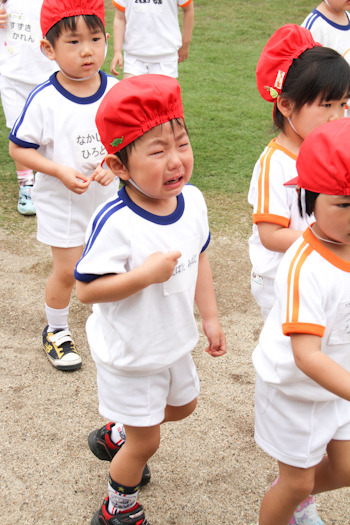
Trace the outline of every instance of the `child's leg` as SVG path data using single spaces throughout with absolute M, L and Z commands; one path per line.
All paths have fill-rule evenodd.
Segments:
M 290 466 L 283 463 L 279 462 L 279 479 L 278 483 L 273 485 L 265 495 L 261 503 L 259 519 L 259 525 L 288 525 L 296 507 L 312 493 L 314 487 L 315 473 L 315 467 L 307 469 L 303 469 Z
M 45 306 L 47 319 L 48 323 L 43 332 L 43 345 L 48 358 L 54 367 L 61 370 L 74 370 L 81 367 L 82 361 L 76 350 L 74 342 L 68 329 L 68 318 L 70 298 L 73 287 L 75 283 L 74 274 L 74 270 L 75 266 L 82 254 L 83 246 L 67 248 L 52 247 L 53 260 L 54 264 L 53 272 L 47 282 L 45 292 L 46 305 Z
M 160 425 L 156 425 L 151 427 L 132 427 L 125 424 L 126 441 L 112 460 L 110 468 L 110 475 L 113 480 L 120 484 L 130 487 L 137 486 L 140 482 L 144 468 L 148 460 L 158 449 L 160 441 Z
M 83 246 L 67 248 L 52 247 L 53 262 L 54 264 L 53 271 L 46 284 L 45 295 L 46 303 L 50 308 L 57 309 L 61 309 L 66 308 L 69 304 L 72 290 L 75 283 L 74 274 L 74 269 L 82 254 L 83 250 Z
M 332 440 L 328 445 L 327 450 L 327 454 L 316 467 L 315 476 L 315 486 L 312 493 L 315 494 L 332 490 L 348 486 L 350 486 L 350 441 Z
M 175 406 L 167 405 L 165 409 L 165 415 L 164 419 L 162 423 L 181 420 L 189 416 L 195 409 L 197 405 L 197 398 L 187 404 L 182 406 Z

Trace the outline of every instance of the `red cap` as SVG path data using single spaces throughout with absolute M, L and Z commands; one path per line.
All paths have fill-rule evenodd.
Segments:
M 40 23 L 43 36 L 46 36 L 47 32 L 58 22 L 64 18 L 82 15 L 96 15 L 103 23 L 105 26 L 105 12 L 103 0 L 44 0 L 41 8 Z
M 277 30 L 268 41 L 263 50 L 258 61 L 256 69 L 256 77 L 257 85 L 260 95 L 266 100 L 270 102 L 275 102 L 277 96 L 281 93 L 286 76 L 291 65 L 294 59 L 298 58 L 305 50 L 322 45 L 315 42 L 310 31 L 307 29 L 294 24 L 286 24 Z
M 105 95 L 98 109 L 96 117 L 96 123 L 101 140 L 108 153 L 116 153 L 154 127 L 176 118 L 183 118 L 183 109 L 180 86 L 176 79 L 168 76 L 152 74 L 145 74 L 121 80 Z
M 302 143 L 297 160 L 296 165 L 298 176 L 284 184 L 287 186 L 297 186 L 313 192 L 331 195 L 350 195 L 350 118 L 344 118 L 334 121 L 328 122 L 318 127 L 309 134 Z

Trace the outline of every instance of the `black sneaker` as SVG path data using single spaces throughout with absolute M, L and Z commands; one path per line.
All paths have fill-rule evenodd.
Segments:
M 88 442 L 90 449 L 95 456 L 101 460 L 107 461 L 111 461 L 115 455 L 120 449 L 121 447 L 113 443 L 111 436 L 111 429 L 115 424 L 111 422 L 105 426 L 90 433 L 88 437 Z M 142 476 L 140 484 L 142 486 L 148 484 L 151 478 L 150 469 L 146 463 Z
M 138 505 L 137 508 L 125 513 L 121 513 L 113 515 L 109 514 L 108 509 L 108 496 L 104 501 L 99 511 L 96 512 L 91 521 L 91 525 L 150 525 L 145 516 L 142 505 Z
M 46 355 L 54 367 L 60 370 L 68 371 L 71 370 L 75 370 L 81 367 L 82 361 L 76 349 L 70 333 L 68 330 L 55 330 L 52 332 L 48 332 L 48 326 L 46 326 L 42 334 L 43 344 Z

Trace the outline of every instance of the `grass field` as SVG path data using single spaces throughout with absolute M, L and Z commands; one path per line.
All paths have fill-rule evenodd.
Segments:
M 302 0 L 273 2 L 253 0 L 222 0 L 216 3 L 208 0 L 194 0 L 195 12 L 195 25 L 189 59 L 179 66 L 179 79 L 182 90 L 186 121 L 189 130 L 195 158 L 195 167 L 192 182 L 204 192 L 208 203 L 210 223 L 213 233 L 247 235 L 250 229 L 250 210 L 246 198 L 252 169 L 261 151 L 273 135 L 272 126 L 272 106 L 260 98 L 255 85 L 255 67 L 260 53 L 268 38 L 277 28 L 285 23 L 300 23 L 315 5 Z M 24 234 L 35 229 L 35 217 L 21 217 L 17 211 L 18 188 L 14 165 L 8 154 L 8 130 L 5 125 L 3 114 L 0 107 L 0 196 L 1 202 L 0 225 L 12 233 Z M 113 50 L 112 29 L 114 10 L 111 0 L 107 0 L 106 4 L 106 28 L 111 34 L 108 53 L 104 68 L 108 72 Z

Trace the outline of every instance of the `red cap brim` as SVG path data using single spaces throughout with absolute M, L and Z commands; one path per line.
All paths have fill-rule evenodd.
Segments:
M 298 186 L 298 176 L 284 183 L 284 187 L 285 186 L 295 187 Z

